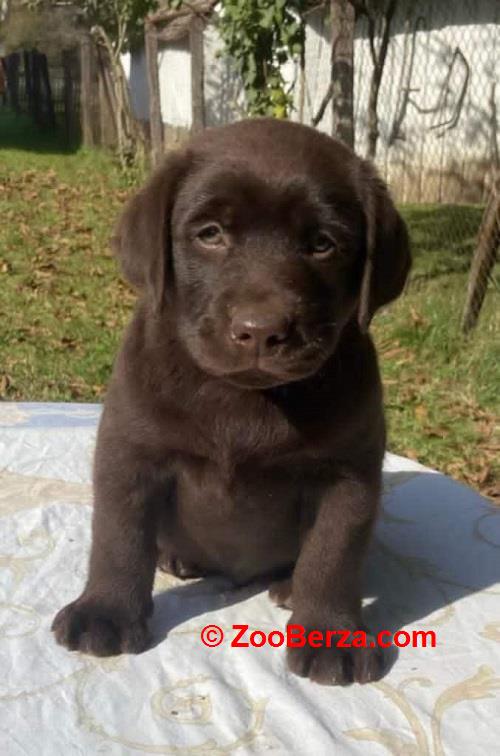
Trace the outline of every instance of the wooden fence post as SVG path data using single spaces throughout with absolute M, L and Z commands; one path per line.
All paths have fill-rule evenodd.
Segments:
M 27 109 L 29 114 L 33 117 L 34 115 L 34 105 L 33 82 L 33 56 L 31 51 L 24 51 L 24 66 L 25 86 L 25 90 L 27 102 Z
M 163 125 L 161 113 L 160 88 L 159 84 L 158 61 L 158 41 L 154 22 L 147 21 L 145 27 L 145 47 L 149 96 L 149 113 L 151 148 L 151 160 L 153 167 L 158 165 L 163 155 Z
M 353 64 L 355 13 L 354 7 L 349 0 L 330 0 L 332 30 L 331 35 L 331 76 L 332 98 L 332 135 L 338 138 L 351 147 L 354 146 L 353 86 Z
M 47 56 L 39 52 L 38 57 L 41 83 L 43 84 L 44 95 L 43 110 L 43 115 L 44 125 L 45 125 L 53 129 L 56 125 L 55 110 L 48 66 Z
M 462 322 L 462 329 L 465 334 L 475 327 L 485 298 L 489 278 L 495 262 L 500 244 L 500 171 L 493 185 L 487 205 L 484 212 L 479 231 L 477 245 L 471 265 L 468 284 L 466 302 Z
M 93 103 L 92 80 L 92 40 L 88 35 L 84 35 L 81 40 L 80 47 L 81 90 L 80 91 L 80 109 L 82 140 L 84 146 L 94 146 L 93 121 Z
M 204 57 L 203 34 L 204 25 L 202 19 L 195 18 L 190 27 L 191 80 L 192 112 L 192 133 L 197 133 L 203 130 L 205 126 L 204 97 Z
M 6 67 L 5 65 L 7 80 L 8 92 L 10 104 L 18 115 L 21 111 L 19 100 L 19 75 L 20 57 L 19 53 L 12 53 L 5 58 Z M 25 60 L 27 53 L 24 53 Z
M 98 78 L 99 104 L 100 136 L 100 144 L 108 146 L 116 146 L 118 138 L 118 125 L 117 120 L 119 116 L 111 77 L 108 51 L 103 46 L 99 46 L 97 50 Z
M 43 125 L 43 108 L 41 88 L 40 54 L 36 50 L 32 50 L 31 55 L 32 77 L 33 110 L 33 113 L 35 122 L 39 127 Z
M 64 80 L 63 89 L 64 111 L 64 125 L 66 145 L 69 147 L 75 135 L 74 102 L 73 70 L 72 63 L 72 56 L 70 51 L 66 49 L 62 51 L 62 63 Z

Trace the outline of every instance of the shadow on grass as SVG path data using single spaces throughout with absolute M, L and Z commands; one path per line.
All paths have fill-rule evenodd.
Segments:
M 477 236 L 484 208 L 478 205 L 442 204 L 444 205 L 403 205 L 400 209 L 409 229 L 411 239 L 414 262 L 412 280 L 427 279 L 453 273 L 463 273 L 469 270 L 476 243 Z
M 74 154 L 80 146 L 80 140 L 75 138 L 69 143 L 62 129 L 39 129 L 27 114 L 17 114 L 9 108 L 0 106 L 0 150 L 16 150 L 49 154 Z

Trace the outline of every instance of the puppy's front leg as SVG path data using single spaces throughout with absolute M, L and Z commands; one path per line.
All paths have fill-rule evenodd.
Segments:
M 361 566 L 376 513 L 380 486 L 378 480 L 367 482 L 351 479 L 340 479 L 322 495 L 314 524 L 306 537 L 293 574 L 292 598 L 293 612 L 289 623 L 304 626 L 306 634 L 312 630 L 326 631 L 333 630 L 365 631 L 361 616 L 361 599 L 360 576 Z M 342 640 L 340 635 L 330 636 L 330 647 L 326 644 L 318 648 L 307 645 L 288 649 L 288 664 L 292 671 L 322 684 L 345 684 L 355 681 L 363 683 L 378 679 L 383 673 L 382 656 L 379 649 L 369 646 L 373 640 L 367 633 L 367 648 L 341 648 L 337 643 Z
M 94 477 L 94 507 L 92 529 L 92 544 L 87 584 L 81 596 L 61 610 L 54 619 L 52 626 L 57 641 L 71 650 L 76 650 L 101 656 L 118 654 L 124 652 L 137 653 L 145 649 L 148 642 L 147 619 L 152 612 L 152 587 L 156 562 L 155 517 L 152 483 L 154 476 L 144 461 L 140 462 L 124 440 L 107 439 L 101 434 L 98 444 Z

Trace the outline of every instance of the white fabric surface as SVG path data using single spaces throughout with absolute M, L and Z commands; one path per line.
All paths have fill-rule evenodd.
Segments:
M 144 654 L 100 660 L 67 651 L 55 644 L 49 629 L 55 611 L 79 594 L 85 580 L 91 509 L 90 466 L 100 407 L 92 405 L 0 404 L 0 754 L 12 755 L 103 754 L 227 754 L 232 753 L 413 755 L 491 754 L 500 752 L 500 512 L 472 490 L 403 458 L 387 454 L 384 506 L 366 570 L 367 621 L 376 629 L 433 629 L 437 635 L 437 648 L 401 648 L 388 675 L 378 684 L 325 689 L 286 671 L 283 648 L 233 649 L 226 643 L 209 650 L 199 640 L 200 629 L 211 622 L 229 631 L 234 622 L 265 630 L 284 629 L 288 613 L 271 605 L 264 590 L 252 588 L 234 590 L 221 580 L 183 582 L 158 574 L 153 625 L 155 646 Z

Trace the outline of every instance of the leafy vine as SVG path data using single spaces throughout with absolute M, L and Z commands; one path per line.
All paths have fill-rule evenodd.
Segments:
M 284 118 L 288 115 L 293 103 L 292 87 L 287 87 L 282 68 L 288 60 L 301 60 L 303 53 L 305 36 L 303 14 L 307 4 L 306 0 L 222 0 L 216 5 L 218 31 L 224 44 L 223 52 L 232 58 L 241 77 L 245 93 L 246 109 L 250 116 L 265 115 Z M 170 6 L 178 8 L 183 4 L 183 0 L 170 0 Z

